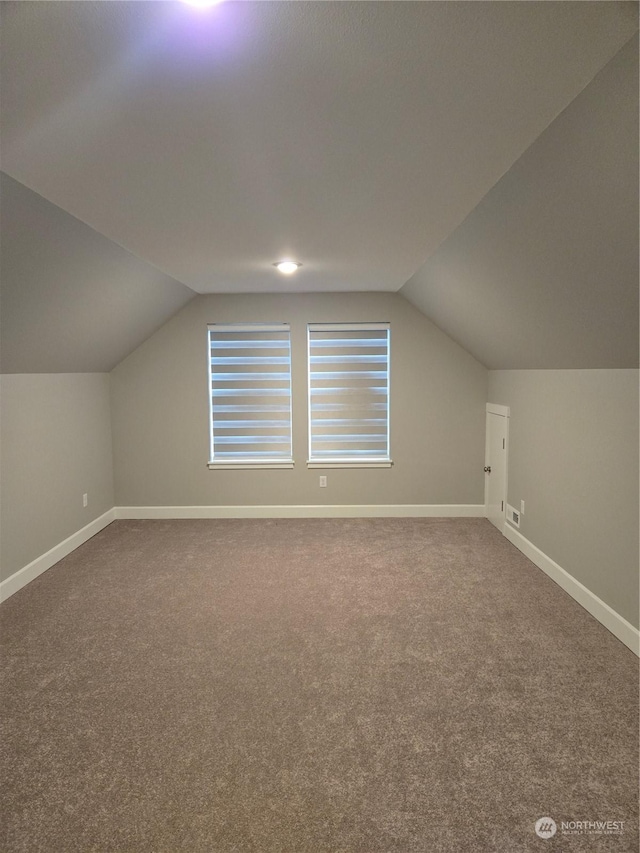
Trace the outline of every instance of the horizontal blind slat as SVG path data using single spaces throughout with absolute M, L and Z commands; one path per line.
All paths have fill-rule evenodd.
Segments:
M 280 349 L 282 350 L 287 349 L 286 341 L 278 340 L 266 340 L 262 341 L 250 340 L 236 340 L 217 338 L 210 338 L 210 348 L 217 351 L 224 349 L 234 350 L 241 349 L 258 349 L 265 350 Z
M 290 398 L 290 392 L 289 388 L 264 388 L 260 389 L 252 388 L 214 388 L 212 392 L 212 397 L 222 397 L 249 396 L 254 397 L 273 396 L 277 396 Z
M 240 461 L 256 459 L 257 460 L 268 457 L 272 460 L 277 460 L 284 458 L 281 451 L 267 450 L 245 449 L 237 451 L 230 451 L 219 449 L 216 452 L 215 461 L 222 461 L 226 460 L 233 461 Z

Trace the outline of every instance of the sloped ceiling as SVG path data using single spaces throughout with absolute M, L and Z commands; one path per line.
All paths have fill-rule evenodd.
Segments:
M 397 290 L 488 367 L 626 367 L 638 364 L 637 42 L 625 44 L 637 28 L 637 3 L 499 2 L 227 2 L 204 13 L 175 2 L 43 2 L 2 2 L 2 150 L 2 218 L 1 365 L 3 372 L 76 372 L 109 370 L 198 292 Z M 278 277 L 270 263 L 285 254 L 299 257 L 305 266 L 294 280 Z
M 635 36 L 548 128 L 401 290 L 402 294 L 486 366 L 492 368 L 625 368 L 638 366 L 638 40 Z
M 123 249 L 6 175 L 0 174 L 2 253 L 0 336 L 0 365 L 3 373 L 108 372 L 195 295 L 193 291 Z
M 398 290 L 447 237 L 532 142 L 627 41 L 638 25 L 636 4 L 608 2 L 227 2 L 205 11 L 174 2 L 31 2 L 3 3 L 2 58 L 3 169 L 11 176 L 170 276 L 200 292 L 243 292 L 290 290 L 293 281 L 279 277 L 270 264 L 282 256 L 293 255 L 305 264 L 295 280 L 295 290 Z

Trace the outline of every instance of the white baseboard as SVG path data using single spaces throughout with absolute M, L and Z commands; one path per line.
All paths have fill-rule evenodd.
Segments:
M 189 506 L 115 507 L 116 519 L 184 519 L 207 518 L 347 518 L 370 517 L 484 517 L 484 505 L 410 505 L 331 505 L 247 506 Z
M 4 601 L 88 540 L 117 518 L 115 508 L 112 508 L 63 541 L 16 572 L 8 578 L 0 583 L 0 602 Z
M 506 538 L 513 544 L 539 568 L 560 586 L 605 627 L 637 655 L 640 656 L 640 632 L 608 605 L 527 539 L 518 531 L 506 523 L 503 531 Z

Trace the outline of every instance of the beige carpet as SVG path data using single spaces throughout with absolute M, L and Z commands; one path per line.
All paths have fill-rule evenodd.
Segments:
M 2 605 L 2 853 L 101 851 L 220 853 L 479 853 L 483 851 L 637 851 L 638 684 L 636 657 L 527 560 L 485 520 L 472 519 L 117 521 Z M 561 821 L 624 821 L 622 835 L 561 834 Z M 559 830 L 549 841 L 537 837 L 533 824 L 543 815 L 555 819 Z

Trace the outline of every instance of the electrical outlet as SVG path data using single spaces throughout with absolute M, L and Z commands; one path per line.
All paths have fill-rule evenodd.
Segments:
M 523 515 L 525 514 L 525 504 L 524 500 L 521 500 L 520 505 L 520 514 Z
M 86 493 L 84 494 L 83 495 L 83 507 L 87 507 L 88 505 L 88 494 Z
M 323 488 L 327 487 L 327 476 L 325 475 L 320 475 L 319 478 L 319 485 L 322 489 Z

